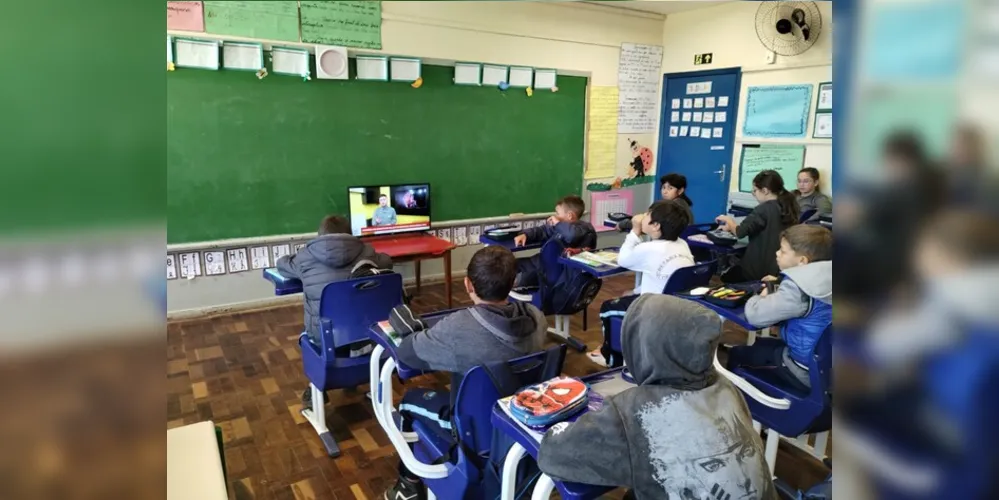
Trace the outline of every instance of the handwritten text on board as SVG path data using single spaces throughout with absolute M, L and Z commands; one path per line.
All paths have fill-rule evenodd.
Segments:
M 216 34 L 240 36 L 259 39 L 293 41 L 299 41 L 299 22 L 297 2 L 291 1 L 204 1 L 205 32 Z
M 617 87 L 609 86 L 595 86 L 590 88 L 590 93 L 588 106 L 587 163 L 584 178 L 589 179 L 607 178 L 614 177 L 615 169 L 618 136 L 617 132 L 619 92 Z
M 655 131 L 658 119 L 657 105 L 663 48 L 658 46 L 624 43 L 621 48 L 619 59 L 618 81 L 619 95 L 618 133 L 649 133 Z
M 801 145 L 763 145 L 756 147 L 746 145 L 742 151 L 741 166 L 739 182 L 741 192 L 752 192 L 752 179 L 763 170 L 774 170 L 780 174 L 786 187 L 795 185 L 798 172 L 804 164 L 805 146 Z
M 301 26 L 303 42 L 372 49 L 381 49 L 381 1 L 340 1 L 302 0 L 301 5 Z
M 201 1 L 171 1 L 167 3 L 167 28 L 170 30 L 177 30 L 203 32 L 204 30 L 203 5 Z

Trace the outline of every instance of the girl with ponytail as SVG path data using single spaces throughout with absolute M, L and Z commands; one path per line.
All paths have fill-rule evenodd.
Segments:
M 776 253 L 780 247 L 780 234 L 789 227 L 798 223 L 799 211 L 796 196 L 786 189 L 782 177 L 775 170 L 765 170 L 754 176 L 752 193 L 759 205 L 738 225 L 730 215 L 720 215 L 716 219 L 720 227 L 734 234 L 740 239 L 748 237 L 749 241 L 741 261 L 726 272 L 720 277 L 724 283 L 736 283 L 761 280 L 764 276 L 777 276 L 780 272 L 776 259 Z

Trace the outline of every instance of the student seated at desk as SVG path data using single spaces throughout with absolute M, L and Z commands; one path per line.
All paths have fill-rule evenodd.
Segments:
M 694 302 L 661 294 L 645 294 L 635 301 L 623 323 L 622 342 L 627 366 L 638 385 L 606 399 L 601 409 L 584 414 L 575 423 L 558 423 L 546 433 L 540 445 L 538 459 L 539 469 L 554 479 L 589 484 L 632 488 L 629 497 L 641 500 L 666 499 L 718 499 L 777 500 L 776 492 L 764 456 L 763 446 L 741 392 L 713 369 L 713 360 L 721 333 L 721 321 L 715 313 Z
M 477 250 L 467 268 L 465 287 L 473 302 L 473 306 L 450 314 L 432 327 L 424 331 L 422 322 L 404 305 L 393 310 L 390 321 L 394 329 L 404 334 L 414 332 L 404 338 L 397 351 L 399 361 L 413 369 L 451 372 L 451 392 L 444 391 L 412 390 L 406 392 L 398 409 L 404 418 L 403 429 L 410 432 L 412 420 L 419 420 L 424 424 L 447 433 L 451 432 L 450 412 L 464 373 L 478 365 L 511 360 L 541 350 L 547 329 L 546 317 L 536 308 L 528 303 L 506 301 L 516 278 L 517 261 L 510 250 L 500 246 L 490 246 Z M 384 500 L 394 500 L 424 498 L 421 480 L 400 463 L 400 476 L 395 486 L 384 493 Z
M 806 221 L 813 221 L 818 219 L 823 216 L 832 216 L 832 201 L 828 196 L 820 191 L 819 184 L 820 175 L 818 170 L 812 167 L 805 167 L 800 170 L 797 176 L 797 188 L 793 193 L 797 199 L 800 213 L 810 210 L 815 210 L 814 214 Z
M 595 248 L 597 241 L 596 231 L 589 222 L 581 220 L 585 210 L 585 203 L 579 196 L 568 195 L 558 201 L 555 208 L 556 215 L 551 216 L 544 225 L 524 230 L 515 239 L 515 246 L 523 246 L 529 243 L 544 242 L 554 238 L 559 240 L 568 248 Z M 540 255 L 535 255 L 531 257 L 517 259 L 517 271 L 518 275 L 516 287 L 538 286 L 538 269 L 540 265 Z
M 318 233 L 318 237 L 308 242 L 304 248 L 294 255 L 284 256 L 277 260 L 276 267 L 281 274 L 298 279 L 302 282 L 304 295 L 304 320 L 306 332 L 310 341 L 319 346 L 321 333 L 320 320 L 320 302 L 323 290 L 330 283 L 351 279 L 355 269 L 374 266 L 379 269 L 392 269 L 392 259 L 387 255 L 378 253 L 370 246 L 351 234 L 351 226 L 346 218 L 335 215 L 329 215 L 322 220 Z M 337 350 L 337 356 L 360 356 L 370 351 L 370 342 L 363 345 L 346 346 Z
M 747 217 L 738 225 L 731 216 L 725 215 L 718 216 L 716 220 L 722 228 L 740 238 L 749 237 L 749 242 L 740 262 L 721 275 L 722 283 L 739 283 L 759 280 L 768 275 L 775 275 L 780 272 L 773 257 L 780 247 L 780 234 L 787 228 L 798 223 L 799 215 L 798 204 L 793 194 L 786 190 L 781 175 L 774 170 L 764 170 L 757 174 L 752 181 L 752 194 L 759 203 Z
M 672 173 L 664 175 L 660 179 L 662 199 L 674 201 L 686 210 L 689 221 L 688 225 L 693 223 L 694 219 L 691 210 L 693 202 L 685 193 L 687 185 L 687 178 L 681 174 Z M 633 220 L 624 220 L 617 224 L 617 229 L 622 232 L 627 232 L 633 230 Z
M 679 237 L 689 221 L 686 208 L 675 200 L 661 200 L 651 205 L 647 213 L 636 215 L 633 219 L 633 229 L 628 234 L 619 251 L 618 262 L 620 266 L 642 274 L 641 286 L 634 294 L 606 301 L 601 306 L 600 312 L 604 341 L 600 349 L 587 354 L 592 361 L 605 366 L 618 367 L 624 362 L 619 356 L 614 356 L 611 350 L 610 341 L 611 318 L 624 316 L 629 307 L 641 294 L 662 293 L 666 283 L 675 270 L 696 264 L 687 242 Z M 644 242 L 640 238 L 647 234 L 651 241 Z
M 832 255 L 833 239 L 831 231 L 823 227 L 814 225 L 796 225 L 783 232 L 776 260 L 782 272 L 780 285 L 776 292 L 768 294 L 766 289 L 749 299 L 745 306 L 745 314 L 748 322 L 758 327 L 767 327 L 781 323 L 781 336 L 784 344 L 777 347 L 750 345 L 730 348 L 728 365 L 731 369 L 740 366 L 770 370 L 791 388 L 807 391 L 810 386 L 808 365 L 818 340 L 832 321 Z M 766 280 L 778 280 L 772 276 L 767 276 Z

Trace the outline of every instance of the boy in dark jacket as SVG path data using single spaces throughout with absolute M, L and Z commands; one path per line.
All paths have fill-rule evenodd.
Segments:
M 506 301 L 516 276 L 516 260 L 508 248 L 491 246 L 476 251 L 469 264 L 464 282 L 474 306 L 450 314 L 427 330 L 406 306 L 399 306 L 392 313 L 390 322 L 395 330 L 403 334 L 415 332 L 404 337 L 397 351 L 399 361 L 407 366 L 427 371 L 446 371 L 451 373 L 451 392 L 415 389 L 406 392 L 398 409 L 404 418 L 404 431 L 414 419 L 447 434 L 451 432 L 450 412 L 464 373 L 476 366 L 494 362 L 507 361 L 541 350 L 548 323 L 543 314 L 531 304 Z M 423 488 L 419 478 L 410 472 L 400 463 L 400 477 L 396 485 L 384 494 L 385 500 L 411 500 L 423 497 Z
M 310 340 L 316 344 L 320 344 L 320 301 L 323 289 L 330 283 L 350 279 L 353 269 L 359 264 L 370 262 L 380 269 L 391 269 L 392 261 L 388 255 L 378 253 L 370 246 L 351 234 L 351 228 L 347 219 L 336 215 L 329 215 L 323 219 L 316 239 L 309 241 L 303 249 L 293 256 L 284 256 L 277 260 L 276 267 L 281 274 L 299 279 L 303 283 L 304 301 L 304 319 L 306 331 Z
M 515 239 L 515 245 L 519 247 L 529 243 L 545 242 L 551 239 L 558 239 L 568 248 L 595 248 L 597 243 L 597 235 L 595 230 L 589 222 L 581 220 L 585 210 L 585 204 L 580 196 L 570 195 L 558 200 L 555 209 L 556 215 L 551 216 L 544 225 L 524 230 Z M 531 257 L 517 259 L 517 271 L 518 275 L 516 287 L 539 286 L 538 270 L 541 266 L 539 254 Z
M 699 304 L 668 295 L 646 294 L 637 299 L 629 309 L 622 326 L 623 353 L 627 365 L 638 386 L 607 398 L 602 409 L 582 415 L 576 422 L 559 424 L 548 431 L 541 442 L 538 458 L 540 470 L 555 479 L 600 485 L 629 487 L 637 500 L 698 500 L 704 498 L 760 500 L 776 500 L 777 496 L 765 458 L 761 439 L 753 428 L 751 417 L 742 395 L 732 384 L 713 369 L 713 359 L 721 332 L 721 323 L 717 315 Z

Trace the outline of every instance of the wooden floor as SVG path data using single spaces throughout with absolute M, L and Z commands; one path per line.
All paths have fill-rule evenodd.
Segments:
M 337 459 L 328 458 L 316 434 L 300 414 L 300 396 L 308 384 L 302 369 L 296 340 L 303 329 L 302 309 L 299 305 L 169 324 L 167 347 L 167 412 L 168 428 L 210 419 L 222 428 L 230 499 L 376 499 L 396 479 L 397 459 L 392 446 L 374 418 L 365 391 L 332 391 L 326 419 L 343 452 Z M 630 276 L 607 279 L 598 299 L 590 306 L 588 330 L 582 331 L 582 314 L 572 318 L 572 331 L 592 348 L 599 346 L 601 335 L 597 315 L 601 301 L 629 293 L 634 283 Z M 794 448 L 782 446 L 776 474 L 796 486 L 815 483 L 823 478 L 828 471 Z M 413 301 L 413 309 L 420 314 L 446 308 L 442 285 L 428 286 Z M 578 377 L 601 370 L 582 354 L 570 349 L 564 372 Z M 397 397 L 408 387 L 445 385 L 445 375 L 427 376 L 397 388 Z M 737 343 L 745 341 L 745 332 L 728 326 L 722 342 Z M 455 308 L 471 304 L 467 296 L 455 286 Z

